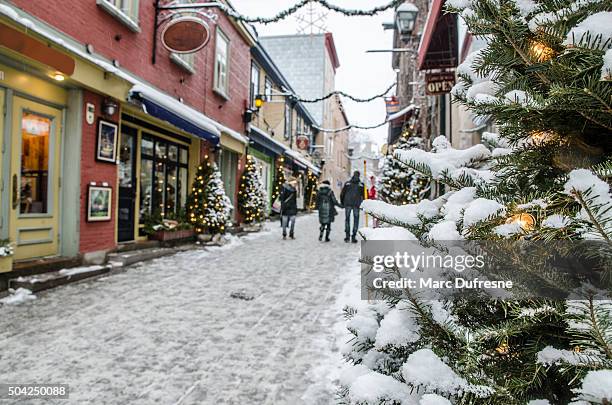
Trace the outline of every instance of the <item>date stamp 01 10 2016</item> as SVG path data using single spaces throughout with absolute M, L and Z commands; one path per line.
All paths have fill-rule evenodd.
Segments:
M 0 383 L 0 399 L 69 399 L 69 386 L 66 384 L 8 384 Z

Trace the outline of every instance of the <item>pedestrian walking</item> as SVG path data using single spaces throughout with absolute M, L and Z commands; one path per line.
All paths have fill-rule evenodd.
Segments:
M 287 228 L 289 225 L 289 236 L 291 239 L 295 239 L 294 231 L 297 212 L 297 179 L 292 176 L 283 185 L 280 192 L 281 212 L 281 220 L 283 236 L 285 240 L 287 236 Z
M 336 206 L 341 207 L 336 198 L 330 186 L 330 181 L 324 180 L 320 186 L 316 198 L 316 209 L 318 210 L 320 227 L 319 241 L 322 241 L 325 233 L 325 242 L 330 242 L 331 224 L 337 215 Z
M 344 184 L 341 193 L 341 203 L 345 210 L 345 242 L 357 243 L 356 237 L 359 226 L 359 208 L 364 198 L 364 185 L 360 179 L 360 171 L 355 171 L 351 179 Z M 351 233 L 351 216 L 353 219 L 353 228 Z

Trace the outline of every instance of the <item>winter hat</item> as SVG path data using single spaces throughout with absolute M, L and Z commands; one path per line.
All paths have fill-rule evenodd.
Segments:
M 322 184 L 329 185 L 331 184 L 329 180 L 324 180 L 322 183 Z

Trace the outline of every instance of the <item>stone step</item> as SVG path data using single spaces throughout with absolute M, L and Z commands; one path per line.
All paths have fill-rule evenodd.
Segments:
M 77 267 L 43 274 L 17 278 L 9 280 L 9 288 L 16 290 L 22 288 L 35 292 L 40 291 L 75 282 L 108 273 L 111 269 L 110 265 L 99 266 Z
M 140 262 L 154 259 L 166 256 L 171 255 L 181 250 L 185 250 L 186 248 L 182 249 L 172 248 L 152 248 L 148 249 L 136 250 L 127 252 L 108 254 L 108 263 L 114 267 L 127 266 Z

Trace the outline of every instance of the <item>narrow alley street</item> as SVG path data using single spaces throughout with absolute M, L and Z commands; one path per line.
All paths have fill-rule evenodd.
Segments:
M 36 300 L 16 307 L 0 307 L 0 339 L 7 350 L 0 351 L 0 381 L 19 383 L 61 383 L 70 385 L 70 399 L 60 404 L 200 404 L 334 404 L 335 395 L 331 372 L 341 365 L 339 349 L 345 342 L 338 335 L 338 325 L 342 323 L 341 302 L 344 284 L 358 277 L 358 245 L 343 243 L 343 215 L 338 216 L 330 244 L 317 241 L 318 225 L 316 214 L 298 218 L 296 226 L 296 240 L 282 240 L 277 222 L 267 223 L 268 231 L 238 239 L 223 247 L 190 251 L 127 268 L 125 272 L 41 293 Z M 56 403 L 29 400 L 28 404 Z M 244 299 L 231 297 L 241 291 Z

